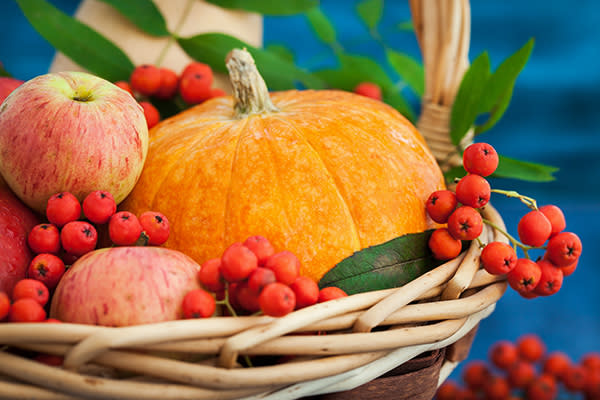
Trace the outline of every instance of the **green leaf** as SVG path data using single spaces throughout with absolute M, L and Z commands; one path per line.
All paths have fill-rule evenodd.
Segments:
M 4 68 L 0 63 L 0 77 L 12 77 L 10 73 L 4 69 Z
M 301 69 L 285 59 L 269 51 L 256 48 L 234 37 L 218 33 L 206 33 L 187 38 L 178 38 L 177 40 L 182 49 L 192 58 L 210 65 L 216 71 L 226 73 L 225 59 L 230 50 L 237 48 L 246 48 L 251 54 L 262 76 L 271 90 L 285 90 L 295 88 L 298 82 L 308 88 L 319 89 L 324 88 L 324 81 Z
M 383 0 L 364 0 L 357 4 L 357 11 L 360 17 L 367 26 L 371 30 L 375 28 L 379 22 L 382 16 L 383 12 Z
M 489 114 L 488 119 L 483 123 L 475 126 L 475 135 L 478 135 L 492 128 L 500 119 L 504 113 L 510 103 L 512 97 L 513 87 L 510 87 L 504 95 L 500 99 L 498 103 L 494 106 Z
M 408 102 L 402 95 L 400 91 L 395 87 L 386 87 L 388 86 L 382 88 L 383 101 L 394 108 L 408 119 L 413 123 L 417 122 L 416 121 L 416 114 L 412 107 Z
M 325 43 L 331 45 L 336 43 L 336 33 L 334 28 L 330 21 L 320 9 L 319 7 L 314 7 L 305 13 L 307 19 L 312 28 L 315 32 L 320 40 Z
M 323 276 L 319 282 L 319 288 L 334 286 L 341 288 L 349 295 L 368 291 L 400 287 L 437 266 L 441 263 L 434 259 L 428 247 L 428 241 L 433 231 L 429 230 L 423 233 L 409 234 L 398 237 L 382 244 L 366 248 L 341 261 Z
M 534 43 L 533 37 L 521 48 L 501 63 L 488 80 L 484 90 L 484 95 L 479 105 L 479 113 L 490 112 L 501 103 L 506 101 L 505 97 L 510 90 L 510 94 L 518 76 L 526 64 L 532 51 Z
M 276 16 L 291 15 L 304 12 L 318 5 L 318 0 L 287 0 L 283 1 L 263 0 L 205 0 L 208 2 L 220 7 L 230 9 L 236 9 L 259 13 L 265 15 Z
M 414 24 L 412 20 L 409 20 L 402 22 L 397 25 L 397 28 L 402 31 L 414 31 Z
M 291 49 L 281 44 L 270 44 L 265 47 L 265 51 L 272 53 L 280 58 L 292 63 L 294 63 L 295 59 L 294 54 Z
M 110 81 L 127 80 L 135 67 L 126 54 L 118 47 L 103 36 L 86 25 L 65 14 L 44 0 L 16 0 L 23 13 L 33 27 L 56 49 L 60 51 L 75 62 L 92 73 Z
M 153 36 L 169 36 L 170 34 L 167 28 L 165 20 L 163 16 L 152 0 L 129 0 L 125 1 L 121 0 L 100 0 L 112 6 L 140 29 Z
M 422 65 L 406 54 L 390 49 L 386 49 L 386 56 L 389 63 L 415 93 L 421 97 L 424 95 L 424 70 Z
M 523 161 L 503 156 L 499 156 L 499 165 L 493 175 L 494 177 L 518 179 L 521 180 L 535 182 L 545 182 L 554 180 L 555 178 L 552 174 L 560 170 L 556 167 L 530 162 Z
M 462 165 L 458 166 L 456 166 L 451 168 L 444 172 L 444 176 L 445 180 L 447 183 L 451 183 L 457 178 L 461 178 L 466 175 L 466 171 Z
M 480 100 L 485 86 L 490 75 L 490 63 L 488 54 L 485 52 L 475 59 L 463 77 L 452 108 L 450 125 L 451 129 L 450 135 L 453 144 L 458 145 L 461 140 L 473 124 L 478 114 Z

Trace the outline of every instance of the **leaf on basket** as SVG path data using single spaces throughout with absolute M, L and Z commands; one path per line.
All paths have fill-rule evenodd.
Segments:
M 125 1 L 119 0 L 100 0 L 110 5 L 118 11 L 143 31 L 153 36 L 167 36 L 170 34 L 167 28 L 165 20 L 161 13 L 152 0 L 129 0 Z
M 110 81 L 127 80 L 135 67 L 126 54 L 118 47 L 99 33 L 56 8 L 44 0 L 17 0 L 18 5 L 32 26 L 56 49 L 60 51 L 82 67 L 99 76 Z
M 440 264 L 440 262 L 434 259 L 428 247 L 428 241 L 433 231 L 429 230 L 422 233 L 409 234 L 401 236 L 379 245 L 369 247 L 357 252 L 340 262 L 323 276 L 319 282 L 319 287 L 335 286 L 340 288 L 349 294 L 359 293 L 369 291 L 399 287 L 411 281 Z
M 232 9 L 236 9 L 258 13 L 271 16 L 280 16 L 297 14 L 308 10 L 318 5 L 318 0 L 287 0 L 283 1 L 263 0 L 206 0 L 206 1 L 222 8 Z

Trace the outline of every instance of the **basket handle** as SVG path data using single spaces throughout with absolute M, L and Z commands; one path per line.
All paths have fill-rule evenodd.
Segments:
M 417 40 L 421 49 L 425 74 L 425 90 L 422 100 L 422 109 L 417 125 L 443 171 L 461 164 L 462 160 L 450 138 L 450 120 L 451 108 L 463 77 L 469 65 L 468 56 L 470 40 L 470 5 L 468 0 L 409 0 Z M 467 143 L 472 142 L 472 130 L 463 140 Z

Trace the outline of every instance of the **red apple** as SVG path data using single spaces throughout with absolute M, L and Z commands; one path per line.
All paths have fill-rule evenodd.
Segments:
M 19 86 L 24 83 L 24 81 L 16 79 L 9 77 L 0 77 L 0 105 L 7 96 Z
M 38 76 L 19 86 L 0 106 L 0 172 L 15 194 L 25 203 L 39 212 L 43 212 L 49 197 L 57 192 L 69 191 L 82 201 L 86 195 L 95 190 L 104 190 L 110 192 L 118 204 L 128 195 L 139 178 L 148 149 L 148 136 L 147 125 L 142 108 L 130 94 L 105 80 L 90 74 L 81 72 L 60 72 Z
M 27 244 L 27 236 L 30 230 L 40 222 L 33 212 L 22 203 L 11 191 L 0 177 L 0 292 L 4 292 L 10 295 L 15 284 L 20 280 L 26 277 L 26 271 L 33 256 Z
M 113 247 L 93 251 L 80 258 L 69 268 L 60 281 L 53 297 L 50 316 L 65 322 L 111 326 L 124 326 L 174 320 L 182 317 L 182 301 L 188 291 L 199 288 L 197 277 L 200 266 L 189 257 L 178 251 L 157 247 Z

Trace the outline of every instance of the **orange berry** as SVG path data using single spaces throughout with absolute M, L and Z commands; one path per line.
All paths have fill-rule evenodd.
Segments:
M 296 309 L 302 308 L 316 304 L 319 298 L 319 288 L 316 282 L 312 278 L 305 276 L 300 276 L 289 286 L 294 292 L 296 296 Z
M 592 352 L 591 352 L 584 355 L 581 360 L 581 364 L 585 367 L 590 370 L 596 370 L 600 371 L 600 353 Z
M 256 312 L 260 310 L 259 297 L 260 292 L 256 291 L 249 287 L 248 281 L 244 281 L 239 283 L 236 292 L 236 297 L 237 301 L 242 308 L 247 311 L 252 313 Z
M 258 267 L 248 276 L 248 287 L 258 295 L 266 285 L 277 281 L 275 274 L 273 270 L 266 268 L 262 267 Z
M 551 224 L 551 237 L 563 231 L 566 227 L 566 222 L 565 217 L 561 209 L 554 205 L 544 205 L 539 208 L 539 212 L 540 211 L 547 217 Z
M 473 174 L 469 174 L 460 179 L 460 180 L 456 186 L 456 197 L 458 201 L 464 205 L 479 208 L 484 206 L 489 202 L 491 195 L 491 188 L 489 183 L 486 179 L 479 175 Z
M 460 389 L 458 385 L 452 380 L 448 379 L 441 384 L 437 390 L 435 398 L 438 400 L 456 400 Z
M 518 388 L 525 388 L 534 380 L 536 376 L 536 372 L 535 367 L 531 363 L 524 361 L 518 361 L 509 368 L 507 378 L 509 383 L 511 387 Z
M 219 88 L 212 88 L 210 92 L 210 97 L 211 99 L 214 98 L 226 96 L 227 94 L 225 91 Z
M 542 246 L 550 236 L 552 229 L 551 223 L 545 215 L 540 210 L 532 210 L 523 216 L 520 220 L 517 227 L 518 234 L 521 241 L 524 244 L 536 247 Z
M 437 228 L 432 234 L 428 242 L 429 249 L 431 250 L 435 259 L 442 260 L 449 260 L 455 258 L 459 255 L 462 248 L 462 242 L 458 239 L 456 239 L 449 233 L 447 228 Z
M 527 334 L 520 337 L 517 341 L 517 345 L 521 358 L 527 361 L 533 362 L 537 362 L 545 355 L 546 347 L 540 337 L 534 334 Z
M 481 389 L 491 374 L 491 372 L 487 364 L 482 361 L 469 361 L 465 366 L 462 372 L 462 378 L 465 383 L 469 388 L 476 389 Z
M 9 322 L 43 322 L 46 318 L 46 312 L 40 303 L 32 298 L 20 298 L 13 303 L 9 310 Z
M 455 239 L 464 240 L 472 240 L 477 238 L 483 231 L 483 224 L 482 217 L 476 209 L 470 206 L 462 206 L 455 209 L 448 219 L 448 231 Z
M 293 311 L 296 303 L 295 294 L 289 286 L 279 282 L 275 282 L 268 285 L 263 289 L 258 298 L 261 309 L 265 315 L 276 317 L 281 317 Z
M 10 299 L 6 293 L 2 291 L 0 291 L 0 321 L 4 320 L 8 315 L 10 307 Z
M 494 365 L 500 369 L 504 370 L 508 370 L 511 366 L 517 362 L 519 358 L 519 354 L 516 345 L 506 340 L 502 340 L 497 342 L 491 347 L 489 356 L 490 360 Z
M 216 305 L 214 297 L 208 292 L 202 289 L 195 289 L 188 292 L 184 297 L 182 305 L 182 309 L 183 317 L 187 319 L 194 318 L 206 318 L 212 316 L 216 309 Z
M 563 352 L 556 351 L 551 353 L 547 356 L 543 362 L 542 367 L 542 372 L 551 375 L 559 379 L 562 379 L 562 377 L 567 368 L 571 365 L 571 361 L 569 357 Z
M 565 277 L 570 276 L 576 269 L 578 265 L 578 261 L 575 261 L 575 262 L 571 264 L 566 266 L 558 267 L 559 268 L 562 270 L 564 278 Z
M 17 282 L 13 288 L 12 296 L 12 300 L 14 301 L 25 298 L 30 298 L 38 302 L 42 306 L 46 305 L 48 301 L 49 297 L 49 291 L 47 287 L 40 281 L 33 279 L 23 279 Z
M 247 238 L 243 243 L 243 245 L 250 249 L 256 256 L 258 260 L 258 264 L 262 266 L 266 261 L 269 257 L 275 253 L 274 247 L 273 246 L 268 239 L 260 235 L 255 235 Z
M 562 286 L 563 280 L 564 279 L 562 270 L 554 265 L 550 262 L 543 259 L 536 262 L 540 266 L 541 272 L 540 280 L 534 290 L 535 293 L 541 296 L 549 296 L 559 291 Z
M 257 256 L 249 249 L 245 246 L 238 242 L 235 242 L 224 251 L 221 260 L 221 272 L 226 281 L 231 282 L 238 282 L 246 279 L 258 266 Z
M 151 96 L 159 90 L 161 82 L 161 74 L 159 68 L 153 65 L 145 64 L 136 67 L 130 77 L 129 82 L 133 90 L 145 96 Z
M 566 389 L 571 392 L 578 392 L 583 390 L 585 386 L 587 378 L 587 371 L 582 365 L 576 365 L 570 364 L 563 373 L 562 378 L 563 383 Z
M 353 90 L 354 93 L 367 97 L 377 100 L 382 100 L 382 93 L 381 88 L 377 84 L 370 82 L 362 82 L 357 85 Z
M 533 291 L 539 282 L 542 274 L 540 266 L 532 260 L 524 258 L 517 259 L 515 267 L 507 273 L 507 279 L 510 286 L 521 294 Z
M 466 148 L 463 153 L 463 164 L 464 168 L 468 173 L 475 174 L 485 177 L 491 175 L 497 168 L 499 161 L 498 155 L 495 149 L 489 144 L 480 142 L 481 143 L 473 143 Z
M 214 258 L 206 261 L 201 264 L 201 268 L 198 273 L 198 279 L 202 286 L 211 291 L 216 292 L 224 289 L 224 279 L 221 273 L 221 258 Z
M 156 107 L 151 103 L 146 101 L 142 101 L 138 103 L 142 106 L 145 118 L 147 122 L 148 129 L 150 129 L 156 125 L 160 120 L 160 114 Z
M 485 382 L 483 386 L 483 391 L 485 394 L 487 399 L 492 400 L 503 400 L 507 399 L 510 393 L 510 386 L 506 378 L 501 376 L 490 376 Z
M 168 68 L 162 67 L 159 68 L 160 76 L 160 82 L 159 89 L 154 93 L 154 97 L 161 99 L 171 99 L 176 93 L 178 89 L 179 78 L 175 72 Z
M 527 386 L 526 391 L 526 395 L 528 400 L 552 400 L 557 396 L 558 388 L 555 379 L 551 375 L 543 374 L 537 377 Z
M 292 284 L 300 274 L 300 261 L 296 255 L 289 251 L 285 250 L 274 254 L 267 258 L 265 262 L 265 268 L 271 269 L 275 274 L 277 281 L 288 285 Z
M 449 190 L 439 190 L 431 193 L 426 202 L 426 211 L 433 221 L 443 224 L 447 222 L 448 218 L 457 206 L 457 201 L 455 193 Z
M 570 265 L 578 260 L 582 250 L 582 246 L 581 241 L 577 235 L 571 232 L 562 232 L 549 239 L 546 251 L 546 257 L 555 265 L 561 267 Z
M 209 86 L 212 86 L 213 80 L 214 78 L 212 68 L 207 64 L 195 61 L 192 61 L 187 65 L 181 73 L 182 77 L 187 75 L 196 74 L 201 74 L 204 80 L 209 83 Z
M 320 289 L 318 299 L 318 303 L 320 303 L 328 301 L 347 296 L 347 294 L 341 289 L 340 288 L 331 286 L 332 287 L 327 287 Z
M 512 246 L 502 242 L 490 242 L 483 248 L 481 255 L 481 262 L 486 271 L 495 275 L 507 274 L 513 270 L 517 264 L 517 256 L 515 251 Z
M 130 84 L 126 81 L 118 81 L 114 83 L 115 85 L 131 94 L 133 97 L 134 95 L 134 94 Z

